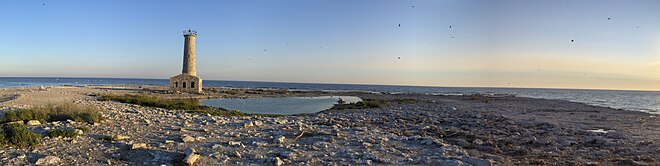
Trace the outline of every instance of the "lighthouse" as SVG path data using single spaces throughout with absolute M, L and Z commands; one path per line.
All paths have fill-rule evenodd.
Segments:
M 202 79 L 196 75 L 196 66 L 195 41 L 197 34 L 197 32 L 193 30 L 187 30 L 183 32 L 184 40 L 183 66 L 182 73 L 178 75 L 174 76 L 169 79 L 169 84 L 170 90 L 175 91 L 194 93 L 202 93 Z

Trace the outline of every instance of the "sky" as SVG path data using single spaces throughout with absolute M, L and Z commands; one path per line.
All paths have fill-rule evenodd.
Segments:
M 181 73 L 183 49 L 183 30 L 192 29 L 198 31 L 196 50 L 198 75 L 206 80 L 226 80 L 403 85 L 462 87 L 507 87 L 660 90 L 660 1 L 654 0 L 581 0 L 498 0 L 494 1 L 452 0 L 274 0 L 267 1 L 247 0 L 221 1 L 135 1 L 131 0 L 101 1 L 8 0 L 0 2 L 0 77 L 72 77 L 167 78 Z

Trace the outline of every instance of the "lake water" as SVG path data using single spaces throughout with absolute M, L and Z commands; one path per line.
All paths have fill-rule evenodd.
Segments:
M 336 104 L 340 97 L 348 103 L 361 101 L 360 98 L 352 96 L 322 96 L 320 97 L 294 97 L 272 98 L 248 98 L 244 99 L 238 98 L 231 98 L 209 99 L 202 100 L 201 103 L 208 106 L 225 108 L 232 110 L 238 110 L 244 113 L 271 114 L 279 114 L 283 115 L 292 114 L 296 114 L 313 113 L 329 109 L 335 104 Z
M 204 86 L 248 88 L 269 88 L 303 90 L 338 90 L 401 93 L 451 94 L 473 94 L 477 93 L 496 94 L 510 94 L 523 97 L 541 98 L 550 99 L 558 99 L 584 103 L 592 105 L 602 106 L 635 111 L 639 111 L 648 112 L 654 114 L 660 114 L 660 92 L 656 91 L 637 91 L 615 90 L 588 90 L 566 89 L 548 89 L 526 88 L 477 88 L 455 87 L 439 87 L 405 86 L 369 85 L 341 84 L 288 83 L 276 82 L 227 81 L 215 80 L 204 80 Z M 33 86 L 68 85 L 111 85 L 124 84 L 157 85 L 164 86 L 168 85 L 168 79 L 133 79 L 111 78 L 42 78 L 0 77 L 0 88 Z

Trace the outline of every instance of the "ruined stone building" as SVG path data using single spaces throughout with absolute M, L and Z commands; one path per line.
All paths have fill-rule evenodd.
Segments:
M 169 88 L 173 91 L 177 91 L 193 93 L 202 93 L 202 79 L 196 76 L 196 71 L 195 48 L 195 41 L 197 34 L 197 32 L 193 30 L 184 31 L 185 45 L 184 43 L 183 65 L 182 74 L 177 75 L 170 78 Z

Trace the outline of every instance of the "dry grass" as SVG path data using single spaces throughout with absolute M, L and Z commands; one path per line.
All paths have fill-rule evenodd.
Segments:
M 59 103 L 57 104 L 49 104 L 45 106 L 7 112 L 2 120 L 4 122 L 21 121 L 34 120 L 38 120 L 42 122 L 48 122 L 59 121 L 72 120 L 81 122 L 94 123 L 100 122 L 103 118 L 99 112 L 99 108 L 92 106 L 84 106 L 78 105 L 71 103 Z

